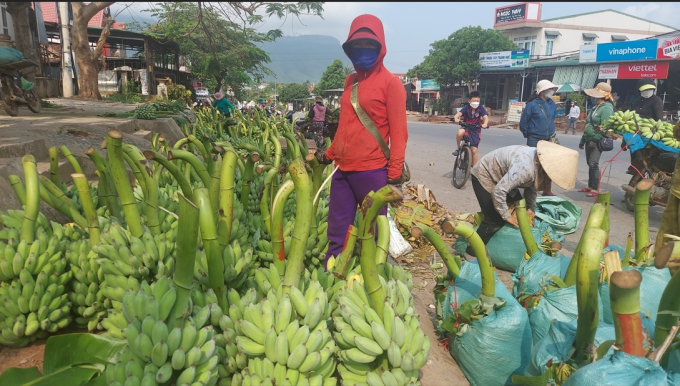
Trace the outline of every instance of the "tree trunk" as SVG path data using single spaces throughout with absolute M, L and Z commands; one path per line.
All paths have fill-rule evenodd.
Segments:
M 31 41 L 31 25 L 29 18 L 30 2 L 9 2 L 6 10 L 12 18 L 14 29 L 14 34 L 16 49 L 22 52 L 26 58 L 39 64 L 41 63 L 39 52 L 33 45 Z M 38 68 L 30 67 L 22 70 L 22 73 L 26 73 L 29 80 L 34 81 L 34 77 Z M 37 36 L 37 31 L 33 31 L 33 35 Z
M 113 4 L 115 2 L 93 2 L 86 5 L 81 2 L 72 2 L 73 12 L 73 25 L 71 29 L 71 34 L 72 48 L 75 54 L 78 67 L 78 73 L 79 97 L 86 99 L 93 99 L 98 100 L 102 98 L 98 87 L 98 74 L 101 68 L 101 63 L 99 59 L 107 39 L 110 34 L 110 27 L 113 22 L 109 14 L 105 13 L 105 25 L 102 31 L 98 42 L 94 50 L 90 49 L 87 30 L 89 20 L 101 10 Z
M 222 87 L 222 83 L 224 79 L 224 76 L 222 75 L 220 75 L 216 77 L 216 84 L 217 82 L 215 89 L 215 93 L 218 92 L 220 92 L 220 90 Z
M 475 80 L 477 79 L 474 79 L 466 81 L 466 84 L 468 88 L 468 92 L 471 93 L 471 92 L 476 91 L 476 84 Z

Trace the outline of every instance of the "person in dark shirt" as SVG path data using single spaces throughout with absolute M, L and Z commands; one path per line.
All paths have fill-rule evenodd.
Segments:
M 480 125 L 480 129 L 468 129 L 468 133 L 470 141 L 470 146 L 472 153 L 472 166 L 476 164 L 478 157 L 478 149 L 481 139 L 481 129 L 484 129 L 488 127 L 488 113 L 484 107 L 480 105 L 480 94 L 477 90 L 470 93 L 468 103 L 454 116 L 454 120 L 457 124 L 461 119 L 466 123 Z M 460 148 L 460 144 L 466 130 L 461 128 L 458 131 L 456 138 L 458 148 Z M 458 156 L 459 149 L 453 152 L 453 156 Z
M 653 79 L 649 78 L 644 78 L 639 81 L 637 86 L 641 97 L 633 106 L 633 110 L 642 117 L 657 120 L 662 119 L 663 115 L 663 100 L 657 95 L 655 95 L 656 87 Z

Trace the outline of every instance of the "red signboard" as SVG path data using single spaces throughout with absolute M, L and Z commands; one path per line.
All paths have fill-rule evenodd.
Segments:
M 659 37 L 658 40 L 657 59 L 680 59 L 680 35 L 673 35 L 665 37 Z
M 494 26 L 530 21 L 540 21 L 541 3 L 518 3 L 496 8 L 494 18 Z
M 629 62 L 631 63 L 609 64 L 601 64 L 599 70 L 599 79 L 640 79 L 644 78 L 667 79 L 669 67 L 669 62 Z

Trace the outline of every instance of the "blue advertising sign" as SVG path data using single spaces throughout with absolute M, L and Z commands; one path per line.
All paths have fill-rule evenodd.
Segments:
M 489 52 L 479 54 L 479 62 L 482 68 L 520 68 L 527 67 L 530 54 L 530 50 L 517 50 L 515 51 Z
M 648 40 L 635 40 L 631 41 L 597 44 L 597 54 L 596 58 L 597 62 L 627 61 L 656 59 L 658 40 L 656 39 L 650 39 Z

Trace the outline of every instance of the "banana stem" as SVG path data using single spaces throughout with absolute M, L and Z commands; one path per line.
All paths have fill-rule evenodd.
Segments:
M 282 152 L 281 144 L 278 137 L 276 136 L 272 136 L 268 138 L 273 145 L 274 147 L 274 156 L 273 165 L 275 169 L 279 169 Z M 276 132 L 276 130 L 273 131 Z
M 628 354 L 641 357 L 644 356 L 642 325 L 640 315 L 640 286 L 642 279 L 642 275 L 636 270 L 623 271 L 613 272 L 610 280 L 610 293 L 611 309 L 616 336 L 616 345 Z
M 260 203 L 260 210 L 262 218 L 268 233 L 271 235 L 271 216 L 270 207 L 274 203 L 269 201 L 270 193 L 273 178 L 278 174 L 278 168 L 273 168 L 266 172 L 264 179 L 264 189 L 262 197 Z
M 219 221 L 219 208 L 220 188 L 220 184 L 221 168 L 223 163 L 223 159 L 219 155 L 215 155 L 215 158 L 212 158 L 210 175 L 211 177 L 211 181 L 209 190 L 210 196 L 211 206 L 213 213 L 213 217 L 215 221 Z
M 487 254 L 485 246 L 483 242 L 475 230 L 469 225 L 467 223 L 447 221 L 442 224 L 443 231 L 446 233 L 452 233 L 465 238 L 471 246 L 476 256 L 482 278 L 482 295 L 489 297 L 495 297 L 495 285 L 494 268 Z
M 666 234 L 674 235 L 676 236 L 680 235 L 680 223 L 678 214 L 680 199 L 671 193 L 668 197 L 667 205 L 663 213 L 655 241 L 655 250 L 659 250 L 666 241 L 663 236 Z M 680 169 L 677 176 L 673 175 L 672 183 L 675 182 L 676 184 L 680 182 Z M 673 189 L 673 192 L 680 191 L 680 186 L 676 185 L 678 187 Z
M 207 162 L 209 155 L 206 148 L 202 142 L 197 139 L 194 135 L 189 135 L 187 138 L 188 142 L 195 146 L 198 151 L 204 160 Z
M 123 159 L 122 139 L 123 135 L 119 131 L 110 130 L 106 139 L 107 143 L 107 156 L 115 186 L 121 201 L 123 211 L 128 228 L 133 236 L 137 237 L 141 237 L 144 231 L 140 215 L 129 178 L 127 173 Z
M 15 175 L 8 175 L 8 179 L 16 195 L 18 200 L 22 206 L 26 205 L 26 191 L 22 181 L 19 176 Z
M 174 177 L 178 184 L 183 194 L 189 202 L 194 200 L 193 190 L 189 182 L 185 177 L 181 170 L 172 162 L 171 162 L 165 157 L 160 154 L 160 153 L 152 151 L 144 151 L 143 153 L 146 159 L 155 161 L 162 166 Z
M 375 253 L 376 247 L 374 234 L 376 219 L 379 212 L 387 203 L 403 199 L 402 193 L 391 185 L 387 185 L 375 192 L 371 191 L 364 199 L 360 207 L 359 238 L 361 241 L 361 247 L 360 262 L 365 289 L 370 299 L 371 306 L 379 315 L 383 315 L 384 304 L 386 295 L 378 275 L 376 264 Z
M 252 152 L 248 158 L 245 165 L 245 170 L 243 174 L 241 191 L 240 196 L 240 201 L 244 208 L 247 208 L 248 204 L 249 197 L 252 178 L 254 170 L 255 164 L 259 159 L 259 154 L 256 152 Z
M 284 239 L 283 235 L 284 227 L 283 215 L 286 201 L 295 188 L 294 182 L 291 180 L 287 180 L 279 188 L 273 201 L 272 209 L 271 230 L 272 249 L 274 257 L 274 263 L 279 272 L 283 272 L 284 268 L 285 254 Z
M 576 288 L 578 313 L 576 334 L 574 342 L 574 357 L 578 364 L 587 363 L 592 360 L 591 351 L 599 321 L 598 312 L 598 300 L 599 266 L 603 248 L 607 238 L 607 232 L 602 229 L 592 227 L 585 230 L 582 237 L 582 248 L 577 258 L 577 283 Z
M 83 174 L 82 168 L 81 167 L 78 162 L 66 146 L 61 146 L 59 149 L 72 166 L 74 169 L 75 173 Z
M 286 140 L 287 144 L 287 148 L 286 150 L 289 160 L 293 160 L 293 159 L 297 158 L 298 154 L 300 154 L 299 145 L 299 144 L 292 133 L 284 133 L 283 136 Z
M 59 167 L 58 162 L 59 155 L 58 150 L 55 146 L 49 148 L 50 168 L 50 178 L 53 183 L 58 186 L 60 183 L 58 172 Z
M 160 234 L 160 226 L 158 204 L 159 206 L 159 191 L 157 183 L 150 174 L 150 170 L 146 166 L 142 165 L 141 160 L 146 160 L 138 148 L 132 145 L 123 144 L 123 148 L 124 154 L 131 163 L 130 167 L 139 171 L 138 175 L 146 188 L 144 191 L 144 201 L 143 203 L 146 216 L 146 224 L 153 236 Z
M 224 262 L 222 258 L 222 251 L 217 239 L 217 233 L 214 219 L 212 215 L 212 209 L 210 201 L 209 192 L 207 188 L 196 188 L 194 192 L 199 210 L 200 231 L 207 259 L 208 269 L 208 278 L 209 284 L 217 296 L 219 306 L 223 309 L 228 309 L 228 305 L 226 297 L 226 287 L 223 279 L 224 275 Z
M 601 225 L 602 229 L 607 233 L 607 237 L 605 247 L 609 245 L 609 241 L 610 227 L 609 223 L 610 211 L 610 203 L 611 193 L 608 191 L 600 191 L 597 196 L 596 203 L 602 203 L 605 207 L 605 215 Z
M 170 329 L 178 326 L 182 326 L 186 317 L 190 314 L 189 305 L 190 293 L 193 286 L 193 276 L 195 261 L 197 257 L 199 225 L 199 208 L 180 193 L 178 193 L 179 202 L 178 215 L 179 213 L 178 228 L 182 230 L 177 235 L 177 239 L 176 243 L 177 247 L 175 273 L 173 278 L 174 283 L 177 287 L 177 295 L 168 323 Z
M 386 215 L 379 215 L 377 218 L 377 226 L 378 230 L 377 247 L 376 251 L 375 258 L 377 264 L 385 264 L 386 262 L 389 249 L 390 240 L 390 236 L 389 221 Z
M 91 196 L 89 182 L 84 174 L 75 173 L 71 175 L 81 200 L 81 204 L 87 220 L 91 247 L 93 247 L 99 243 L 100 231 L 98 216 Z
M 193 154 L 185 150 L 173 149 L 168 152 L 168 159 L 171 160 L 178 159 L 186 162 L 189 167 L 195 171 L 205 187 L 208 188 L 210 187 L 210 176 L 207 171 L 204 163 L 197 157 Z
M 621 264 L 623 268 L 628 267 L 630 263 L 630 259 L 631 251 L 633 247 L 633 237 L 632 233 L 629 233 L 627 237 L 626 247 L 624 255 L 624 258 Z
M 40 180 L 41 184 L 39 188 L 39 192 L 40 196 L 43 201 L 57 210 L 85 230 L 88 224 L 86 219 L 79 212 L 72 203 L 57 186 L 53 184 L 49 178 L 43 177 L 41 175 Z
M 572 286 L 576 284 L 576 277 L 578 257 L 580 253 L 586 229 L 593 227 L 602 229 L 601 228 L 606 212 L 604 205 L 600 204 L 594 204 L 591 208 L 588 218 L 584 227 L 584 232 L 572 256 L 563 280 L 567 286 Z
M 103 195 L 105 201 L 110 215 L 117 218 L 121 218 L 120 212 L 121 210 L 115 193 L 116 189 L 111 175 L 109 167 L 99 152 L 97 152 L 92 146 L 85 151 L 86 155 L 92 160 L 100 174 L 99 176 L 100 182 L 97 190 L 102 190 L 105 192 Z
M 20 232 L 20 238 L 30 244 L 35 240 L 35 230 L 39 207 L 40 198 L 39 193 L 39 180 L 36 161 L 33 155 L 28 154 L 22 157 L 22 161 L 25 179 L 26 201 L 23 220 Z
M 643 179 L 636 185 L 636 189 L 634 197 L 635 238 L 635 260 L 639 263 L 643 262 L 647 254 L 646 252 L 649 245 L 649 220 L 648 216 L 649 208 L 649 201 L 651 190 L 654 184 L 653 179 Z
M 661 347 L 673 327 L 678 325 L 678 319 L 677 315 L 665 313 L 666 312 L 676 313 L 680 311 L 680 296 L 676 296 L 680 291 L 680 275 L 676 274 L 671 277 L 660 299 L 655 326 L 654 337 L 654 343 L 655 347 Z M 661 365 L 665 368 L 668 363 L 668 356 L 666 353 L 661 360 Z
M 532 256 L 540 250 L 533 236 L 531 229 L 531 227 L 527 213 L 526 204 L 526 200 L 522 199 L 515 207 L 515 212 L 521 235 L 525 244 L 527 251 L 528 255 Z
M 289 253 L 289 257 L 283 282 L 283 286 L 284 293 L 288 293 L 292 286 L 298 286 L 303 268 L 303 262 L 307 241 L 309 237 L 311 226 L 312 199 L 311 194 L 311 181 L 302 159 L 298 157 L 291 162 L 288 167 L 288 171 L 294 184 L 297 199 L 296 208 L 295 224 L 291 234 L 291 243 Z
M 348 229 L 342 251 L 335 259 L 334 273 L 344 281 L 348 275 L 351 268 L 350 264 L 358 235 L 358 228 L 351 224 Z
M 411 235 L 416 238 L 424 236 L 435 248 L 444 262 L 448 270 L 450 277 L 455 280 L 460 273 L 460 264 L 454 257 L 448 249 L 446 244 L 433 229 L 424 225 L 417 225 L 411 229 Z
M 234 195 L 235 183 L 234 184 L 237 155 L 233 150 L 229 149 L 224 154 L 221 169 L 219 200 L 219 217 L 217 227 L 218 237 L 219 243 L 222 249 L 226 249 L 230 241 L 231 237 L 233 218 Z
M 312 192 L 316 195 L 319 191 L 322 185 L 324 179 L 323 177 L 323 173 L 325 165 L 320 164 L 314 155 L 315 154 L 307 154 L 305 158 L 312 170 L 312 179 L 313 185 Z M 316 215 L 318 211 L 319 201 L 313 201 L 313 228 L 317 228 L 316 219 Z

